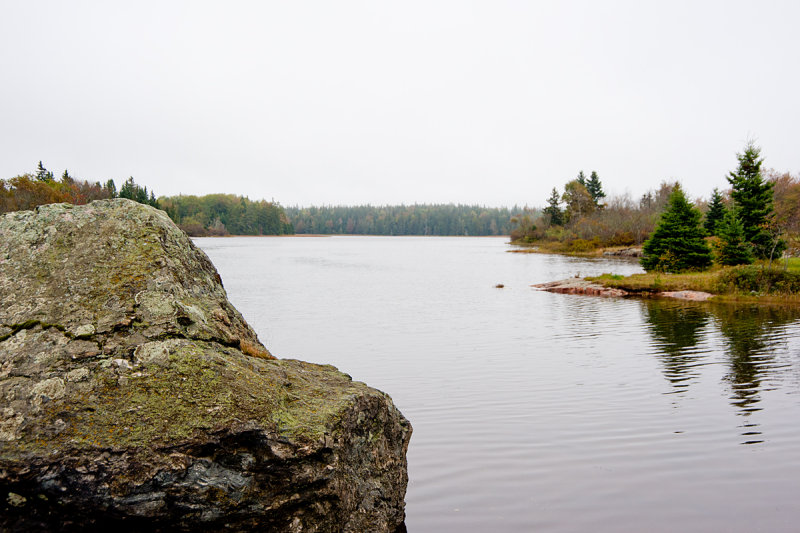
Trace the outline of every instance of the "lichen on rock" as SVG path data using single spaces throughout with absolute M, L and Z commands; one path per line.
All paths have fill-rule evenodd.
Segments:
M 56 204 L 0 216 L 0 530 L 35 531 L 146 527 L 151 530 L 392 531 L 403 521 L 407 448 L 412 428 L 386 395 L 352 379 L 331 366 L 275 359 L 228 300 L 217 272 L 203 252 L 160 211 L 125 200 L 105 200 L 78 207 Z

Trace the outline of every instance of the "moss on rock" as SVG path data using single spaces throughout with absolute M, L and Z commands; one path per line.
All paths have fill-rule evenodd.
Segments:
M 28 530 L 143 527 L 153 530 L 250 530 L 256 528 L 280 531 L 392 531 L 402 520 L 407 479 L 405 454 L 412 429 L 386 395 L 352 379 L 331 366 L 274 358 L 227 299 L 218 274 L 206 256 L 160 211 L 125 200 L 106 200 L 79 207 L 57 204 L 0 216 L 0 409 L 0 530 Z

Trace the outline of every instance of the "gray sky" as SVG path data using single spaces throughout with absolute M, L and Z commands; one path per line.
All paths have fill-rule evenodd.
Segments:
M 280 201 L 283 205 L 456 202 L 490 205 L 543 204 L 553 186 L 560 188 L 580 170 L 597 170 L 608 193 L 630 192 L 635 198 L 664 179 L 680 179 L 691 196 L 707 196 L 713 187 L 726 187 L 725 174 L 736 166 L 735 154 L 751 136 L 762 146 L 767 167 L 794 172 L 800 171 L 800 30 L 800 2 L 790 1 L 434 1 L 130 2 L 1 0 L 0 15 L 0 178 L 33 171 L 40 159 L 59 176 L 65 167 L 76 177 L 99 181 L 114 178 L 118 184 L 129 175 L 161 195 L 227 192 Z

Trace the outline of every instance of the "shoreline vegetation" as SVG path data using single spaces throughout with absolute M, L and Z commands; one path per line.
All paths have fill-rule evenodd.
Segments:
M 658 272 L 641 273 L 625 276 L 609 273 L 581 278 L 575 278 L 538 284 L 532 286 L 550 292 L 617 297 L 667 297 L 693 301 L 704 301 L 709 300 L 714 302 L 777 305 L 800 305 L 800 258 L 787 258 L 782 266 L 770 266 L 766 264 L 723 267 L 703 272 L 668 273 Z
M 65 170 L 60 180 L 40 162 L 36 171 L 0 181 L 0 213 L 33 209 L 37 206 L 54 203 L 85 204 L 95 200 L 122 197 L 161 209 L 188 235 L 194 237 L 221 236 L 262 236 L 302 234 L 325 235 L 510 236 L 514 213 L 521 213 L 525 216 L 534 216 L 538 210 L 526 207 L 489 207 L 478 205 L 435 204 L 286 207 L 275 201 L 255 200 L 233 194 L 181 195 L 156 197 L 154 192 L 136 183 L 132 176 L 125 180 L 118 192 L 113 178 L 103 184 L 78 179 Z
M 666 273 L 662 272 L 649 272 L 623 276 L 606 273 L 599 276 L 587 277 L 586 281 L 596 283 L 608 288 L 626 291 L 629 295 L 655 296 L 667 292 L 693 291 L 712 294 L 715 301 L 758 303 L 775 303 L 800 304 L 800 258 L 783 258 L 780 265 L 764 263 L 758 264 L 720 267 L 701 272 Z
M 118 191 L 113 180 L 93 183 L 73 177 L 66 169 L 59 180 L 40 162 L 35 172 L 0 181 L 0 213 L 30 209 L 43 204 L 65 202 L 78 205 L 105 198 L 126 198 L 162 209 L 188 236 L 319 236 L 342 235 L 388 236 L 510 236 L 513 253 L 553 253 L 584 257 L 612 256 L 637 259 L 648 273 L 623 277 L 608 273 L 585 281 L 630 294 L 651 295 L 671 291 L 698 291 L 715 295 L 715 299 L 800 302 L 800 175 L 762 170 L 761 149 L 749 141 L 737 156 L 738 167 L 727 176 L 729 190 L 714 189 L 708 199 L 689 200 L 678 182 L 664 182 L 635 201 L 627 195 L 608 198 L 596 170 L 587 177 L 583 171 L 565 185 L 562 194 L 554 187 L 543 209 L 525 207 L 493 208 L 476 205 L 430 204 L 371 206 L 284 207 L 275 201 L 257 200 L 230 194 L 157 196 L 128 177 Z
M 800 176 L 762 170 L 761 149 L 750 140 L 736 157 L 739 165 L 725 177 L 731 188 L 722 192 L 715 188 L 709 200 L 689 201 L 679 182 L 663 182 L 658 190 L 644 194 L 637 205 L 627 196 L 607 200 L 596 171 L 587 179 L 583 173 L 565 185 L 563 195 L 554 188 L 542 215 L 535 219 L 529 217 L 517 218 L 511 243 L 521 247 L 516 253 L 555 253 L 588 257 L 607 255 L 638 257 L 646 273 L 627 276 L 607 274 L 571 283 L 567 280 L 539 286 L 544 290 L 584 294 L 648 296 L 676 292 L 689 299 L 700 294 L 713 295 L 714 300 L 800 303 L 800 221 Z

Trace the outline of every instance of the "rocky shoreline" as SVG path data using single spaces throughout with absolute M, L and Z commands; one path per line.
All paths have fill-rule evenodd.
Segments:
M 608 287 L 598 283 L 579 278 L 570 278 L 568 279 L 532 285 L 532 287 L 549 292 L 565 294 L 576 294 L 606 297 L 629 297 L 634 296 L 661 297 L 692 301 L 706 301 L 715 295 L 698 291 L 687 291 L 639 292 L 632 292 L 621 289 Z

